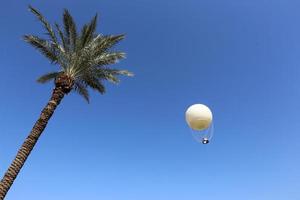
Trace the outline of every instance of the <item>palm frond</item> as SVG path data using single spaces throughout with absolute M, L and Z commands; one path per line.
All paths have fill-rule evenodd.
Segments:
M 85 72 L 83 71 L 89 70 L 92 68 L 99 68 L 108 65 L 117 63 L 119 60 L 125 58 L 125 53 L 121 52 L 116 52 L 104 53 L 94 59 L 93 58 L 93 51 L 89 50 L 91 51 L 81 51 L 82 54 L 80 55 L 81 56 L 77 55 L 77 63 L 76 67 L 73 67 L 73 71 L 76 77 L 77 76 L 81 74 Z
M 124 59 L 126 56 L 127 55 L 123 52 L 106 52 L 108 53 L 103 53 L 99 56 L 94 59 L 94 63 L 96 66 L 100 66 L 113 64 L 117 63 L 120 59 Z
M 82 79 L 88 86 L 102 94 L 106 93 L 105 92 L 105 88 L 104 85 L 99 81 L 101 80 L 98 80 L 95 76 L 91 75 L 85 75 Z
M 61 72 L 51 72 L 40 77 L 37 81 L 41 83 L 45 83 L 54 79 L 62 73 L 70 78 L 74 81 L 73 89 L 85 99 L 89 102 L 89 88 L 96 90 L 102 94 L 105 93 L 105 88 L 102 81 L 109 81 L 116 84 L 120 82 L 119 75 L 132 76 L 134 74 L 126 70 L 110 69 L 108 65 L 114 64 L 125 57 L 125 53 L 116 51 L 112 48 L 126 36 L 124 34 L 116 35 L 107 35 L 97 34 L 96 30 L 98 18 L 97 13 L 88 23 L 83 26 L 80 33 L 77 33 L 76 25 L 71 15 L 67 9 L 64 10 L 63 15 L 63 27 L 56 23 L 54 25 L 54 30 L 39 11 L 30 6 L 29 7 L 30 11 L 41 21 L 50 38 L 46 40 L 32 35 L 25 35 L 24 40 L 41 52 L 46 57 L 53 63 L 58 64 L 61 68 Z
M 93 18 L 89 24 L 85 24 L 82 29 L 81 34 L 80 40 L 81 42 L 81 48 L 83 48 L 86 44 L 90 42 L 94 35 L 96 29 L 97 23 L 97 15 L 98 17 L 97 13 Z
M 97 69 L 99 70 L 95 70 L 95 72 L 94 72 L 96 77 L 99 79 L 103 80 L 107 80 L 112 83 L 117 84 L 120 82 L 119 78 L 108 72 L 107 72 L 103 69 Z
M 95 53 L 99 55 L 100 54 L 106 51 L 111 48 L 126 37 L 124 36 L 126 35 L 122 34 L 120 35 L 114 35 L 102 36 L 100 41 L 95 48 Z
M 66 36 L 67 40 L 68 41 L 66 41 L 70 48 L 68 49 L 72 49 L 75 50 L 76 46 L 77 33 L 76 26 L 76 25 L 72 17 L 67 9 L 65 9 L 63 15 L 63 19 L 65 31 Z
M 104 79 L 109 81 L 115 84 L 119 83 L 120 81 L 118 77 L 115 76 L 122 75 L 128 76 L 131 77 L 135 75 L 133 73 L 126 70 L 122 70 L 106 68 L 99 68 L 94 70 L 95 76 L 97 76 L 97 78 Z
M 102 70 L 106 71 L 107 73 L 111 73 L 113 75 L 124 75 L 129 77 L 133 77 L 134 75 L 133 73 L 127 70 L 123 70 L 113 69 L 107 68 Z
M 88 92 L 86 84 L 79 82 L 75 82 L 75 86 L 74 88 L 76 92 L 80 95 L 89 103 L 89 92 Z
M 55 48 L 47 41 L 36 36 L 30 35 L 24 35 L 23 37 L 24 41 L 25 41 L 41 52 L 41 53 L 51 61 L 51 63 L 56 63 L 58 60 L 55 50 Z
M 51 80 L 56 78 L 60 73 L 61 72 L 52 72 L 48 73 L 44 75 L 43 75 L 37 79 L 37 82 L 41 83 L 45 83 Z
M 47 32 L 47 33 L 50 37 L 53 42 L 57 44 L 57 39 L 55 33 L 52 28 L 51 26 L 46 20 L 40 12 L 31 6 L 29 4 L 29 9 L 40 21 L 43 25 Z
M 64 50 L 66 50 L 66 40 L 62 31 L 60 27 L 56 22 L 55 25 L 55 26 L 58 33 L 60 37 L 61 42 L 63 46 Z

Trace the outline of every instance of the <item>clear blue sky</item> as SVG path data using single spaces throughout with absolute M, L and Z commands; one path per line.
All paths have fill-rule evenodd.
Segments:
M 116 66 L 129 69 L 137 75 L 133 78 L 124 78 L 119 86 L 107 85 L 107 95 L 92 94 L 91 104 L 86 104 L 84 100 L 74 93 L 67 96 L 62 102 L 8 195 L 6 200 L 69 200 L 101 200 L 200 200 L 300 200 L 300 125 L 299 121 L 300 99 L 300 0 L 129 0 L 91 0 L 79 1 L 63 0 L 33 2 L 29 1 L 6 0 L 1 2 L 0 13 L 0 64 L 1 68 L 0 91 L 0 174 L 4 173 L 50 96 L 52 84 L 40 85 L 35 82 L 37 76 L 56 68 L 20 39 L 23 34 L 43 34 L 42 27 L 27 9 L 29 3 L 40 10 L 50 22 L 60 21 L 63 8 L 68 8 L 80 25 L 89 20 L 97 11 L 100 15 L 99 32 L 115 34 L 126 33 L 127 37 L 118 48 L 128 53 L 128 58 Z M 204 103 L 212 108 L 215 119 L 215 135 L 210 145 L 201 145 L 193 140 L 184 119 L 184 113 L 187 107 L 194 103 Z

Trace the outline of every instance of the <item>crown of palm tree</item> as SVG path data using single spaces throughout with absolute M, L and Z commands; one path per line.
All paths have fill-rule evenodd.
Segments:
M 76 25 L 72 17 L 67 9 L 64 10 L 63 14 L 63 18 L 64 30 L 55 22 L 55 29 L 53 29 L 40 12 L 31 6 L 29 6 L 29 10 L 37 17 L 44 27 L 49 38 L 47 40 L 34 35 L 25 35 L 24 40 L 41 52 L 52 63 L 60 66 L 60 70 L 58 71 L 48 73 L 40 77 L 37 81 L 41 83 L 45 83 L 51 80 L 55 80 L 62 75 L 72 80 L 71 88 L 76 91 L 88 101 L 89 99 L 88 87 L 89 87 L 101 93 L 105 93 L 105 88 L 102 82 L 105 80 L 115 83 L 119 83 L 118 75 L 134 76 L 133 74 L 126 70 L 121 70 L 108 68 L 109 65 L 117 63 L 121 59 L 125 58 L 125 52 L 112 51 L 112 47 L 124 38 L 124 34 L 118 35 L 102 35 L 96 33 L 97 18 L 97 14 L 93 17 L 91 21 L 83 26 L 80 33 L 77 32 Z

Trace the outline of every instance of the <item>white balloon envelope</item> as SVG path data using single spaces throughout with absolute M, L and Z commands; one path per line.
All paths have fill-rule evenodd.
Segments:
M 193 135 L 197 140 L 201 140 L 203 144 L 207 144 L 211 138 L 213 133 L 213 129 L 212 125 L 213 117 L 211 110 L 205 105 L 201 104 L 194 104 L 187 109 L 185 114 L 186 120 L 186 121 L 189 126 L 193 131 Z
M 189 126 L 194 130 L 202 130 L 207 129 L 210 125 L 212 121 L 212 117 L 213 118 L 211 110 L 205 105 L 201 104 L 194 104 L 187 109 L 186 114 L 186 120 Z

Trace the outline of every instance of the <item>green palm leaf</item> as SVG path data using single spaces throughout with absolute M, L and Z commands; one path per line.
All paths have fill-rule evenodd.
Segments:
M 96 31 L 97 21 L 97 14 L 96 14 L 89 24 L 84 25 L 81 32 L 81 38 L 80 36 L 81 46 L 79 47 L 83 48 L 86 44 L 90 42 L 94 35 L 95 29 Z
M 48 73 L 42 76 L 37 79 L 37 82 L 41 83 L 45 83 L 56 78 L 60 73 L 61 72 L 52 72 Z
M 77 91 L 79 95 L 81 95 L 89 104 L 89 93 L 86 87 L 86 85 L 80 82 L 76 82 L 75 85 L 74 90 L 75 88 L 76 93 Z
M 36 36 L 30 35 L 24 35 L 23 38 L 24 40 L 38 50 L 46 57 L 52 62 L 50 63 L 56 63 L 58 60 L 55 50 L 55 48 L 47 41 Z
M 104 52 L 108 50 L 118 43 L 119 42 L 125 38 L 125 35 L 123 34 L 119 35 L 114 35 L 102 36 L 100 41 L 96 47 L 95 48 L 96 53 L 99 53 L 97 54 Z
M 135 75 L 134 74 L 126 70 L 121 70 L 106 68 L 103 68 L 95 70 L 95 76 L 99 77 L 98 78 L 107 80 L 115 84 L 118 84 L 120 81 L 118 77 L 116 76 L 123 75 L 131 77 Z
M 48 35 L 49 35 L 53 42 L 57 44 L 57 39 L 55 34 L 51 26 L 46 20 L 40 12 L 31 6 L 29 4 L 29 9 L 40 21 L 43 25 L 46 30 Z
M 96 15 L 92 18 L 90 22 L 84 25 L 81 30 L 80 34 L 77 34 L 76 25 L 69 11 L 65 9 L 63 13 L 63 22 L 64 30 L 55 22 L 55 33 L 52 28 L 39 11 L 30 6 L 29 7 L 30 11 L 41 21 L 51 39 L 48 40 L 42 39 L 36 36 L 30 35 L 25 35 L 24 40 L 38 50 L 48 59 L 53 63 L 60 65 L 60 70 L 43 75 L 37 81 L 41 83 L 45 83 L 54 79 L 62 75 L 72 80 L 71 83 L 74 84 L 70 87 L 89 102 L 89 93 L 88 89 L 90 88 L 102 94 L 105 93 L 105 88 L 102 81 L 108 81 L 116 84 L 120 82 L 119 76 L 133 76 L 133 73 L 126 70 L 112 69 L 107 66 L 117 63 L 120 60 L 125 58 L 125 53 L 113 50 L 113 47 L 125 37 L 124 34 L 116 35 L 108 35 L 96 34 L 97 20 L 98 16 Z
M 86 85 L 97 91 L 102 94 L 106 93 L 105 92 L 105 88 L 101 82 L 101 80 L 97 79 L 95 76 L 91 75 L 85 75 L 83 78 L 83 82 L 87 84 Z
M 120 59 L 124 59 L 126 55 L 125 53 L 121 52 L 106 52 L 108 53 L 103 53 L 99 56 L 94 59 L 94 64 L 97 66 L 101 66 L 113 64 L 117 63 Z
M 69 45 L 69 49 L 74 51 L 76 47 L 76 43 L 77 35 L 76 25 L 72 17 L 67 9 L 65 9 L 63 15 L 63 19 L 65 31 L 66 36 L 67 40 L 67 44 Z
M 62 41 L 62 45 L 65 51 L 66 48 L 66 38 L 65 38 L 63 33 L 60 27 L 56 22 L 55 25 L 55 26 L 58 33 L 60 37 L 61 43 Z

